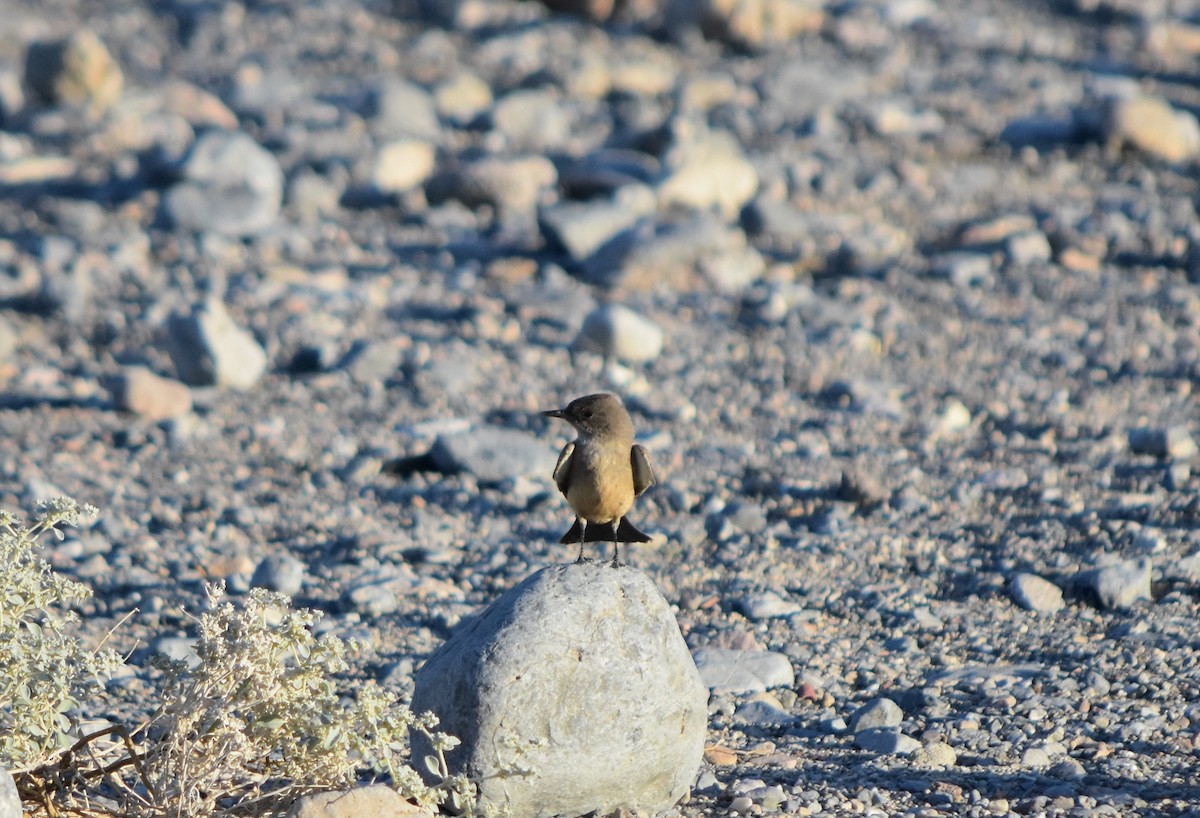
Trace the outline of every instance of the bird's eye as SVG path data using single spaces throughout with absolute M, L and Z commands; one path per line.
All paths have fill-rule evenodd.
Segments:
M 583 409 L 580 414 L 583 418 L 589 418 L 593 416 L 593 410 L 589 409 Z

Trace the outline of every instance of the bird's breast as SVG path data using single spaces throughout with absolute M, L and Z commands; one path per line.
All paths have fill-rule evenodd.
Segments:
M 609 522 L 623 517 L 631 507 L 634 499 L 631 460 L 628 447 L 605 447 L 578 443 L 574 452 L 570 483 L 566 497 L 578 515 L 591 522 Z

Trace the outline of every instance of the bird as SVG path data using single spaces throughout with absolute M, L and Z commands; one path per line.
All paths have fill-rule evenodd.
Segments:
M 644 447 L 633 442 L 634 428 L 629 414 L 618 396 L 610 393 L 597 393 L 575 399 L 564 408 L 542 412 L 543 416 L 565 420 L 574 427 L 578 437 L 562 449 L 553 472 L 553 480 L 576 514 L 575 524 L 560 538 L 559 543 L 581 543 L 577 562 L 583 562 L 584 543 L 592 542 L 612 542 L 614 546 L 612 567 L 619 567 L 619 543 L 649 542 L 650 538 L 626 518 L 634 500 L 656 482 L 649 454 Z

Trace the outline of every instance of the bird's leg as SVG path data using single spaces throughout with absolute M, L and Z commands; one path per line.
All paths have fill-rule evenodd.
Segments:
M 619 547 L 620 543 L 618 531 L 620 523 L 620 518 L 611 523 L 611 529 L 613 548 L 613 557 L 609 567 L 618 568 L 622 565 L 619 560 Z
M 590 561 L 584 558 L 584 550 L 586 542 L 586 526 L 582 525 L 577 517 L 575 525 L 580 527 L 579 552 L 577 557 L 576 564 L 584 563 Z

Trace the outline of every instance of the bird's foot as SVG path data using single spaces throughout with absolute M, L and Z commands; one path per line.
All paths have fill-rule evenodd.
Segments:
M 610 563 L 610 567 L 615 569 L 622 567 L 623 563 L 619 562 L 619 543 L 613 542 L 614 550 L 613 557 Z

